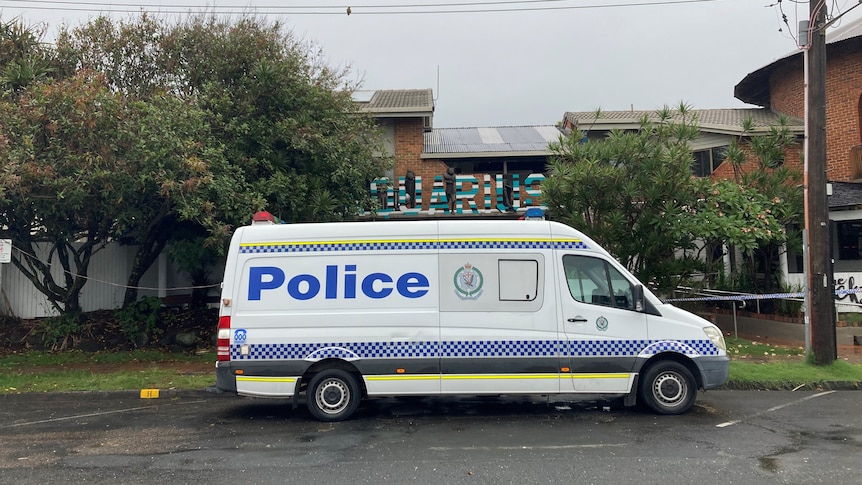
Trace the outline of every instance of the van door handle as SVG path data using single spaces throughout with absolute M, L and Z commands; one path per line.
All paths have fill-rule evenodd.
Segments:
M 570 318 L 567 320 L 568 322 L 577 323 L 583 323 L 588 321 L 587 319 L 580 316 L 576 316 L 578 317 Z

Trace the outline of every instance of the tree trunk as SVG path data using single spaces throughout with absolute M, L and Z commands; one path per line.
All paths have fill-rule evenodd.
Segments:
M 123 308 L 127 307 L 131 304 L 137 301 L 139 284 L 141 279 L 158 258 L 170 238 L 172 231 L 176 223 L 174 217 L 166 217 L 160 219 L 150 230 L 145 241 L 138 246 L 130 274 L 128 279 L 123 302 Z

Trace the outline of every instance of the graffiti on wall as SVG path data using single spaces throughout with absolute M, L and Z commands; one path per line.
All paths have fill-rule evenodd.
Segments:
M 408 214 L 417 214 L 435 211 L 452 212 L 459 214 L 477 214 L 491 212 L 515 212 L 528 207 L 539 206 L 541 202 L 541 182 L 546 178 L 542 173 L 525 175 L 517 173 L 480 175 L 481 181 L 474 175 L 455 175 L 454 191 L 450 190 L 450 196 L 454 197 L 454 209 L 450 209 L 450 202 L 446 192 L 446 182 L 443 175 L 436 175 L 432 181 L 423 181 L 421 177 L 408 172 L 408 176 L 399 177 L 397 185 L 391 184 L 389 179 L 378 179 L 371 182 L 371 197 L 378 201 L 378 214 L 397 212 Z
M 858 304 L 862 298 L 862 294 L 851 292 L 845 293 L 840 291 L 843 290 L 856 291 L 860 290 L 859 282 L 862 281 L 862 275 L 851 273 L 836 273 L 834 276 L 835 291 L 840 293 L 835 296 L 837 302 Z

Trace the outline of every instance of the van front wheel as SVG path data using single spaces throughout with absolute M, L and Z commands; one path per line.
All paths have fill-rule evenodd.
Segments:
M 360 397 L 359 387 L 354 376 L 348 372 L 338 369 L 328 369 L 317 373 L 311 380 L 307 389 L 307 406 L 310 413 L 320 421 L 340 421 L 348 418 L 358 408 Z
M 690 371 L 684 365 L 671 361 L 662 361 L 649 367 L 640 382 L 640 401 L 658 414 L 667 415 L 673 415 L 686 413 L 692 408 L 696 397 L 697 388 L 695 380 Z

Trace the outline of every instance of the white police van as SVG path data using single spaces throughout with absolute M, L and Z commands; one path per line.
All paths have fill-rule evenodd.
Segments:
M 725 383 L 730 365 L 721 331 L 709 322 L 657 299 L 599 245 L 571 227 L 548 221 L 435 221 L 418 221 L 296 224 L 255 224 L 237 229 L 231 241 L 223 283 L 218 326 L 217 388 L 244 396 L 294 398 L 304 395 L 310 413 L 322 421 L 348 419 L 364 397 L 505 394 L 578 394 L 604 398 L 624 397 L 627 405 L 640 401 L 659 414 L 681 414 L 691 409 L 698 389 L 710 389 Z M 255 219 L 272 218 L 266 212 Z

